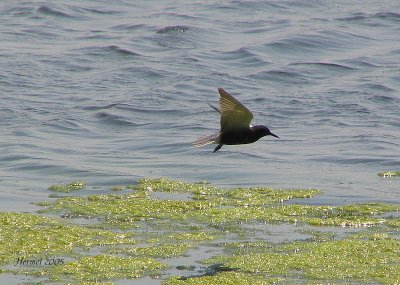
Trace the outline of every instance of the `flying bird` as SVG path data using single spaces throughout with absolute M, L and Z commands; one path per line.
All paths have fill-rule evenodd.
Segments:
M 264 125 L 259 125 L 253 126 L 250 124 L 253 118 L 253 114 L 242 104 L 222 88 L 217 88 L 220 95 L 219 106 L 220 104 L 220 109 L 217 108 L 211 105 L 210 106 L 221 114 L 220 123 L 220 132 L 200 138 L 193 143 L 193 147 L 200 147 L 211 143 L 219 145 L 212 151 L 214 152 L 218 151 L 224 145 L 230 145 L 247 144 L 255 142 L 265 136 L 270 135 L 279 138 L 278 136 L 274 134 Z

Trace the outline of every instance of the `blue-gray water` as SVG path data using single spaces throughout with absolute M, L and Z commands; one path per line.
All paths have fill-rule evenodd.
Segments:
M 400 2 L 396 0 L 386 1 L 66 1 L 10 1 L 0 2 L 0 210 L 30 210 L 29 201 L 44 200 L 49 194 L 47 186 L 74 180 L 84 180 L 101 191 L 111 185 L 132 184 L 140 177 L 165 177 L 190 181 L 206 181 L 226 187 L 259 185 L 296 188 L 321 188 L 324 192 L 314 202 L 339 204 L 357 201 L 383 201 L 400 202 L 400 179 L 384 179 L 377 176 L 378 171 L 400 170 Z M 241 146 L 225 146 L 217 153 L 212 153 L 213 145 L 195 149 L 190 145 L 197 137 L 215 132 L 219 127 L 219 116 L 206 103 L 218 103 L 217 87 L 223 87 L 253 111 L 256 124 L 265 124 L 282 139 L 267 137 L 254 144 Z

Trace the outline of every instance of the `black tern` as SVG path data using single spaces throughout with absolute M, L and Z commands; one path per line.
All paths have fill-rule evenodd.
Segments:
M 200 138 L 193 143 L 193 147 L 200 147 L 211 143 L 219 145 L 212 151 L 214 152 L 218 151 L 224 144 L 229 145 L 247 144 L 255 142 L 265 136 L 270 135 L 279 138 L 278 136 L 274 134 L 264 125 L 259 125 L 253 126 L 250 124 L 253 118 L 253 114 L 242 104 L 222 88 L 217 88 L 220 95 L 219 106 L 220 104 L 220 109 L 217 108 L 211 105 L 210 106 L 221 114 L 220 123 L 220 132 Z

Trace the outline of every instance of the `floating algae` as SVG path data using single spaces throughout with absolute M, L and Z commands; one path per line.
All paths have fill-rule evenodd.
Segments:
M 400 240 L 387 237 L 382 239 L 372 240 L 348 238 L 342 240 L 323 242 L 297 242 L 275 246 L 258 247 L 259 253 L 250 250 L 246 253 L 247 246 L 244 250 L 240 243 L 235 244 L 241 250 L 232 255 L 223 257 L 216 257 L 205 262 L 209 263 L 223 263 L 226 267 L 239 268 L 241 272 L 252 273 L 256 275 L 279 276 L 285 276 L 286 283 L 294 283 L 300 278 L 311 280 L 334 280 L 349 281 L 378 282 L 382 284 L 398 284 L 400 280 Z M 179 284 L 193 284 L 191 283 L 175 283 Z
M 115 186 L 114 186 L 110 189 L 113 191 L 121 191 L 126 189 L 126 187 L 125 186 L 117 185 Z
M 380 172 L 379 171 L 378 176 L 385 178 L 399 177 L 400 175 L 400 171 L 387 171 L 383 172 Z
M 67 197 L 59 199 L 53 203 L 46 205 L 46 212 L 66 212 L 73 216 L 88 217 L 101 217 L 110 224 L 123 226 L 137 224 L 144 220 L 191 220 L 198 223 L 207 224 L 235 223 L 243 221 L 258 220 L 269 222 L 296 222 L 304 218 L 301 214 L 293 216 L 293 211 L 287 210 L 295 205 L 282 205 L 281 202 L 295 198 L 308 198 L 320 193 L 316 189 L 296 190 L 276 190 L 268 188 L 252 188 L 220 189 L 207 184 L 189 183 L 165 179 L 141 179 L 136 187 L 132 187 L 136 192 L 127 194 L 115 195 L 93 195 L 86 197 Z M 154 192 L 187 192 L 192 195 L 190 200 L 161 200 L 148 195 L 149 191 Z M 312 206 L 296 206 L 305 209 Z
M 272 277 L 262 276 L 247 273 L 233 272 L 223 272 L 219 274 L 214 276 L 195 277 L 193 278 L 182 279 L 178 277 L 171 278 L 164 283 L 166 285 L 213 285 L 217 284 L 238 285 L 260 285 L 277 284 L 277 282 L 281 281 L 281 278 L 276 277 Z
M 187 243 L 181 243 L 179 244 L 170 244 L 156 245 L 152 245 L 141 247 L 124 247 L 116 249 L 111 250 L 107 253 L 120 254 L 125 254 L 129 256 L 151 257 L 158 258 L 171 258 L 175 256 L 181 256 L 185 254 L 192 246 L 191 244 Z
M 295 204 L 293 199 L 311 198 L 320 192 L 315 189 L 291 190 L 264 188 L 244 188 L 222 189 L 206 183 L 188 183 L 166 179 L 140 179 L 137 185 L 117 186 L 125 192 L 105 195 L 89 195 L 85 197 L 65 197 L 37 204 L 43 207 L 41 214 L 62 216 L 69 219 L 51 218 L 30 214 L 0 213 L 0 263 L 9 266 L 2 271 L 46 277 L 42 283 L 67 280 L 72 283 L 86 284 L 147 276 L 161 276 L 163 284 L 276 284 L 305 283 L 309 284 L 326 283 L 369 283 L 392 284 L 399 283 L 400 269 L 399 235 L 400 221 L 397 214 L 390 214 L 400 209 L 399 205 L 369 203 L 338 206 Z M 292 231 L 308 232 L 307 240 L 287 242 L 268 242 L 268 233 L 261 225 L 278 224 L 284 225 L 290 223 Z M 36 268 L 10 267 L 17 257 L 37 258 L 50 255 L 60 258 L 68 257 L 62 265 Z M 213 258 L 204 260 L 209 268 L 225 268 L 213 271 L 196 268 L 196 264 L 180 263 L 188 253 L 205 258 L 201 250 L 207 248 L 212 250 L 217 247 Z M 171 276 L 167 269 L 177 256 L 177 266 L 191 268 L 186 276 Z M 355 228 L 339 238 L 333 232 L 340 227 Z M 182 199 L 172 199 L 168 199 L 168 193 L 183 193 Z M 323 227 L 328 230 L 317 231 Z M 290 204 L 284 202 L 292 199 Z
M 44 217 L 32 214 L 20 213 L 0 213 L 0 264 L 4 264 L 11 261 L 15 261 L 18 258 L 36 257 L 44 254 L 48 256 L 53 255 L 73 255 L 76 248 L 80 248 L 87 249 L 95 246 L 116 245 L 128 243 L 133 245 L 135 242 L 131 233 L 116 233 L 105 230 L 86 228 L 76 225 L 69 224 L 59 219 Z
M 82 181 L 74 181 L 64 185 L 53 185 L 49 187 L 49 190 L 56 192 L 61 192 L 68 193 L 72 191 L 74 191 L 81 190 L 85 188 L 85 183 Z
M 63 266 L 57 266 L 51 267 L 48 271 L 44 270 L 40 273 L 43 275 L 50 275 L 55 280 L 64 280 L 73 277 L 74 280 L 92 281 L 101 280 L 107 280 L 119 278 L 122 279 L 129 279 L 142 277 L 146 274 L 151 275 L 156 273 L 161 269 L 168 267 L 152 258 L 142 257 L 138 258 L 134 257 L 121 257 L 109 255 L 96 255 L 94 256 L 86 256 L 76 261 L 68 263 Z

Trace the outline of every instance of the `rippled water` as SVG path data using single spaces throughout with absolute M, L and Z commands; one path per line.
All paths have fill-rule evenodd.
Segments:
M 47 198 L 49 185 L 80 179 L 97 186 L 133 183 L 140 177 L 167 177 L 191 181 L 206 180 L 221 186 L 262 185 L 277 187 L 318 187 L 325 193 L 315 199 L 316 203 L 344 203 L 356 201 L 387 201 L 400 202 L 400 179 L 382 179 L 376 175 L 381 170 L 400 170 L 400 1 L 177 1 L 58 1 L 2 1 L 0 5 L 0 132 L 0 170 L 1 210 L 24 210 L 32 208 L 27 202 Z M 282 139 L 264 138 L 255 144 L 240 146 L 225 146 L 217 153 L 212 153 L 213 145 L 194 150 L 190 143 L 198 137 L 215 132 L 219 126 L 219 116 L 206 103 L 217 103 L 217 87 L 223 87 L 253 111 L 256 123 L 268 125 Z

